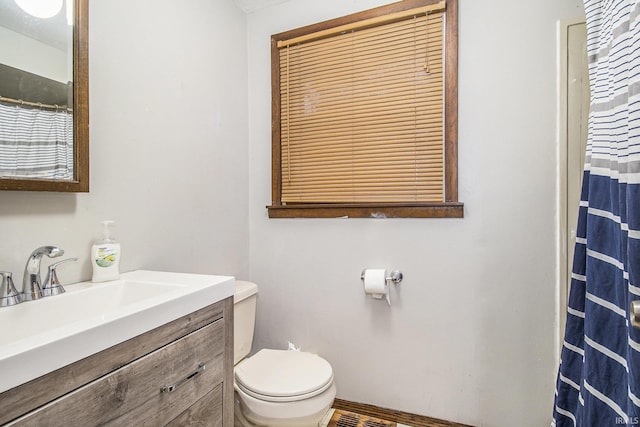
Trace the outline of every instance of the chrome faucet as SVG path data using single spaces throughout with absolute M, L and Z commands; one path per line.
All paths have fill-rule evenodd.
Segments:
M 45 246 L 35 249 L 29 257 L 26 264 L 24 273 L 22 290 L 21 295 L 22 301 L 29 301 L 38 299 L 43 296 L 40 272 L 41 259 L 43 255 L 45 255 L 50 258 L 58 257 L 64 254 L 64 252 L 61 248 L 54 246 Z

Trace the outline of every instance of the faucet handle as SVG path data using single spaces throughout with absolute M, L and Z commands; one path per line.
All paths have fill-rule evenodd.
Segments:
M 65 292 L 64 288 L 60 282 L 57 276 L 56 268 L 61 264 L 73 261 L 77 261 L 79 258 L 70 258 L 51 264 L 48 268 L 48 272 L 45 280 L 42 287 L 42 293 L 43 297 L 57 295 Z
M 26 264 L 23 279 L 21 298 L 24 301 L 29 301 L 38 299 L 43 296 L 40 272 L 41 258 L 45 255 L 50 258 L 58 257 L 64 254 L 64 250 L 55 246 L 43 246 L 34 250 L 29 257 Z
M 22 300 L 14 285 L 11 272 L 4 271 L 0 271 L 0 307 L 8 306 L 17 304 L 22 302 Z

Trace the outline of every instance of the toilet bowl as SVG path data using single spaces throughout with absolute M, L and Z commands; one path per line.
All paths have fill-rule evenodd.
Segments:
M 236 291 L 234 297 L 234 354 L 235 426 L 250 427 L 256 426 L 277 427 L 293 426 L 300 427 L 316 427 L 331 407 L 336 394 L 332 367 L 326 360 L 312 353 L 284 350 L 262 349 L 252 356 L 248 357 L 253 337 L 257 291 L 257 286 L 251 282 L 236 281 Z
M 250 358 L 244 360 L 234 369 L 236 398 L 240 412 L 246 420 L 252 423 L 247 425 L 276 426 L 316 426 L 331 406 L 336 393 L 331 366 L 323 359 L 311 353 L 263 349 Z

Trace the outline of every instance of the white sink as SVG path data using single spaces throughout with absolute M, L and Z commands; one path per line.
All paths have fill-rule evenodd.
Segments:
M 99 283 L 84 282 L 65 286 L 65 293 L 0 309 L 0 322 L 3 332 L 0 336 L 0 393 L 176 319 L 233 295 L 234 289 L 234 277 L 207 275 L 145 271 L 140 270 L 122 274 L 119 280 Z

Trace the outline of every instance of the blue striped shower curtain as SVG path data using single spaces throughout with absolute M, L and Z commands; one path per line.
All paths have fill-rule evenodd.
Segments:
M 588 141 L 570 293 L 566 329 L 556 387 L 553 425 L 557 427 L 574 426 L 604 427 L 613 426 L 640 426 L 640 331 L 630 325 L 629 308 L 631 301 L 640 300 L 640 0 L 585 0 L 591 100 Z

